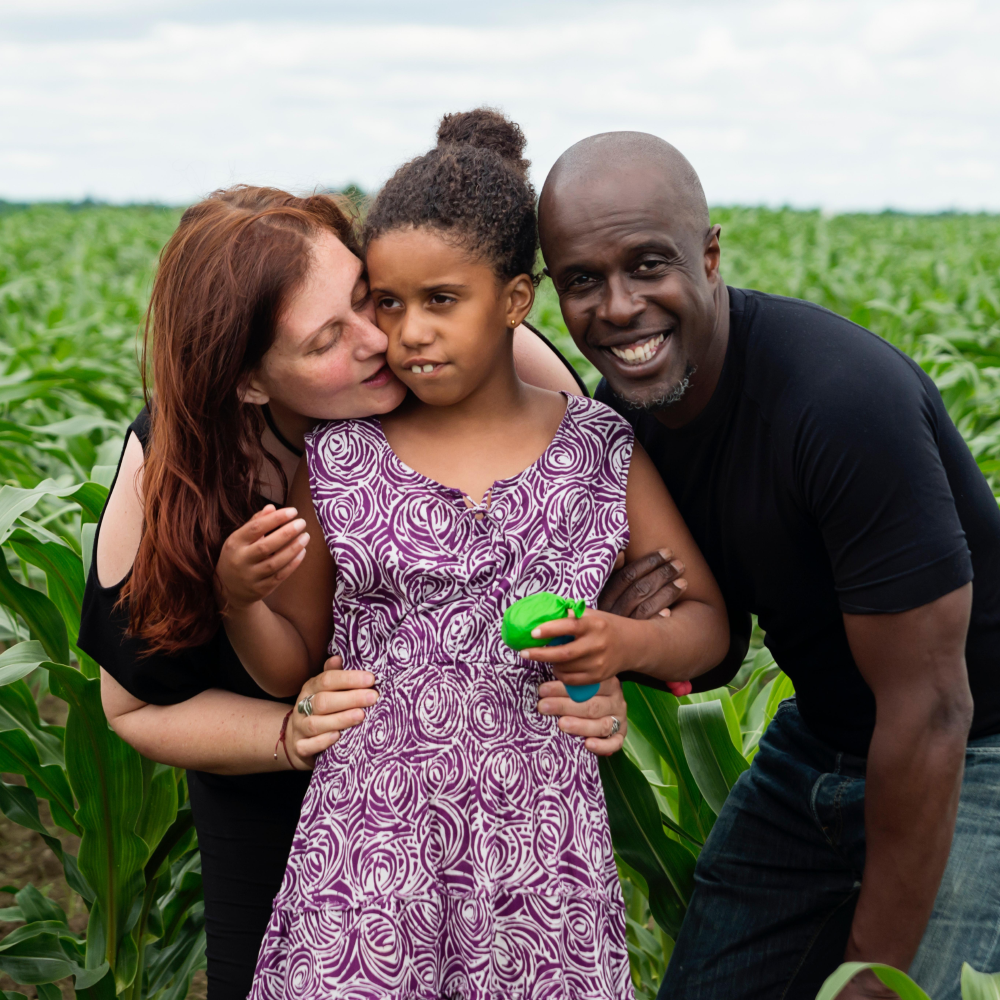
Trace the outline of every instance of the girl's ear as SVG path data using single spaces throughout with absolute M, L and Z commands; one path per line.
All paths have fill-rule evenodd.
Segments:
M 528 315 L 533 305 L 535 293 L 535 286 L 530 276 L 522 273 L 510 281 L 507 285 L 505 291 L 507 302 L 507 325 L 512 329 L 516 328 Z

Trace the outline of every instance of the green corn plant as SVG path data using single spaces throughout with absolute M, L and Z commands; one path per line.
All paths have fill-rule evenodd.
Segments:
M 903 1000 L 931 1000 L 925 991 L 904 972 L 884 964 L 855 962 L 843 964 L 829 976 L 820 989 L 815 1000 L 834 1000 L 853 977 L 868 969 L 886 986 L 892 990 Z M 961 992 L 963 1000 L 1000 1000 L 1000 973 L 989 974 L 976 971 L 967 963 L 963 963 L 961 974 Z
M 629 727 L 623 752 L 599 761 L 615 852 L 626 898 L 628 946 L 637 998 L 654 998 L 690 899 L 696 860 L 731 788 L 753 760 L 761 737 L 781 701 L 795 694 L 790 681 L 777 668 L 768 650 L 755 644 L 731 686 L 680 698 L 640 685 L 625 683 Z
M 183 772 L 145 760 L 110 729 L 101 708 L 99 668 L 77 645 L 85 577 L 91 560 L 94 532 L 121 446 L 124 427 L 139 409 L 135 340 L 157 251 L 176 222 L 177 212 L 152 209 L 70 211 L 51 205 L 0 215 L 0 483 L 0 712 L 0 810 L 8 820 L 35 832 L 60 861 L 68 884 L 88 913 L 85 930 L 74 933 L 63 910 L 31 885 L 1 887 L 13 895 L 13 905 L 0 909 L 0 920 L 18 925 L 0 941 L 0 972 L 33 989 L 42 1000 L 58 1000 L 66 980 L 78 996 L 99 1000 L 185 997 L 194 972 L 205 965 L 200 866 Z M 64 704 L 65 726 L 46 723 L 38 706 L 54 697 Z M 79 837 L 78 854 L 69 847 Z

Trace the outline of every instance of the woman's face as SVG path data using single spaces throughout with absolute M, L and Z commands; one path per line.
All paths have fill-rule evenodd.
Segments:
M 331 233 L 323 233 L 313 241 L 312 263 L 304 283 L 290 299 L 276 331 L 274 343 L 266 353 L 244 399 L 251 403 L 273 402 L 294 413 L 313 419 L 345 419 L 389 412 L 401 403 L 407 391 L 386 364 L 387 337 L 374 324 L 374 310 L 362 272 L 362 262 Z

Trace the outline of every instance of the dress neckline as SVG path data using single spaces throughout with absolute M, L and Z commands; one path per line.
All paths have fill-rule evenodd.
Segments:
M 495 498 L 498 489 L 512 485 L 539 466 L 552 448 L 563 437 L 568 422 L 573 396 L 562 389 L 558 392 L 566 398 L 565 410 L 551 440 L 535 460 L 519 472 L 505 479 L 495 480 L 485 493 L 483 499 L 465 509 L 473 511 L 488 509 L 489 501 Z M 471 499 L 468 494 L 456 487 L 447 486 L 415 470 L 402 461 L 392 448 L 386 436 L 379 417 L 373 416 L 371 420 L 377 430 L 380 442 L 396 466 L 426 486 L 448 494 L 453 497 Z

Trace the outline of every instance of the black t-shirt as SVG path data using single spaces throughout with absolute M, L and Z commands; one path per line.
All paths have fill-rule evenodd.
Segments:
M 837 749 L 866 755 L 875 720 L 875 700 L 852 660 L 841 613 L 894 613 L 925 605 L 976 578 L 966 656 L 975 709 L 971 739 L 1000 732 L 1000 511 L 987 483 L 945 409 L 935 385 L 914 361 L 874 334 L 814 304 L 748 290 L 730 289 L 731 321 L 729 345 L 719 384 L 704 412 L 684 428 L 669 430 L 652 415 L 626 408 L 602 381 L 595 395 L 628 418 L 664 480 L 720 584 L 732 619 L 757 614 L 771 653 L 795 684 L 801 714 L 816 734 Z

